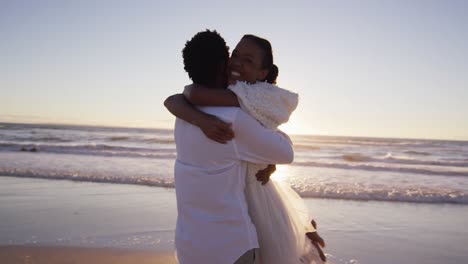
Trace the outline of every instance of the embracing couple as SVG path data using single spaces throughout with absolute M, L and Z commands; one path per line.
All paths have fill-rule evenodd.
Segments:
M 291 141 L 287 135 L 277 129 L 280 124 L 287 122 L 298 103 L 298 95 L 275 85 L 279 69 L 273 62 L 272 47 L 268 41 L 253 35 L 244 35 L 229 58 L 229 50 L 223 38 L 215 31 L 206 30 L 198 33 L 187 42 L 183 50 L 184 67 L 193 83 L 185 87 L 184 93 L 171 96 L 165 101 L 165 105 L 177 118 L 175 126 L 175 138 L 177 153 L 175 168 L 175 182 L 178 214 L 175 241 L 178 261 L 182 264 L 268 264 L 323 263 L 326 259 L 321 249 L 324 245 L 323 239 L 317 234 L 315 222 L 309 217 L 305 203 L 287 183 L 268 178 L 275 170 L 275 165 L 292 163 L 294 154 Z

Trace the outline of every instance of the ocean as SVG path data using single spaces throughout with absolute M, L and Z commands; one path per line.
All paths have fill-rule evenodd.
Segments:
M 295 161 L 290 165 L 280 165 L 274 176 L 278 179 L 288 181 L 302 197 L 313 197 L 352 200 L 434 203 L 468 204 L 468 141 L 350 137 L 303 135 L 292 136 L 295 152 Z M 174 188 L 173 166 L 176 155 L 173 131 L 168 129 L 152 129 L 90 126 L 0 123 L 0 176 L 39 178 L 91 182 L 105 182 L 119 184 L 133 184 Z

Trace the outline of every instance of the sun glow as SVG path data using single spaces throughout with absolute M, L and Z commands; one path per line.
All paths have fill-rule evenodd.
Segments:
M 276 170 L 274 174 L 271 177 L 279 181 L 288 181 L 288 177 L 289 178 L 291 173 L 290 172 L 289 165 L 276 165 Z
M 279 129 L 283 131 L 289 135 L 309 135 L 324 134 L 319 131 L 318 131 L 310 125 L 309 124 L 306 119 L 302 118 L 297 115 L 293 114 L 293 115 L 290 120 L 286 123 L 280 126 Z

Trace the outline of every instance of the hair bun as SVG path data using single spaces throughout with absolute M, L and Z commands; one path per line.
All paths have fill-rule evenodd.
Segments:
M 274 64 L 273 63 L 269 70 L 268 74 L 265 81 L 269 83 L 276 84 L 276 80 L 278 76 L 279 72 L 279 68 Z

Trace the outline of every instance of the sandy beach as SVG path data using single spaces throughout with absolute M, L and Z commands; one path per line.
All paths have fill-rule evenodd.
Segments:
M 175 193 L 174 189 L 144 186 L 116 184 L 80 182 L 8 177 L 0 177 L 0 263 L 175 263 L 173 255 L 174 245 L 173 239 L 176 216 Z M 468 207 L 464 205 L 375 202 L 320 199 L 306 199 L 309 208 L 319 224 L 319 229 L 327 244 L 326 250 L 331 263 L 465 263 L 468 259 L 465 247 L 468 242 L 468 232 L 465 227 L 468 216 Z
M 129 264 L 133 263 L 148 264 L 169 264 L 176 263 L 173 253 L 158 253 L 150 251 L 144 251 L 117 249 L 89 248 L 67 247 L 52 247 L 30 246 L 4 246 L 0 248 L 0 259 L 2 263 L 15 264 L 68 264 L 89 263 L 112 264 Z

